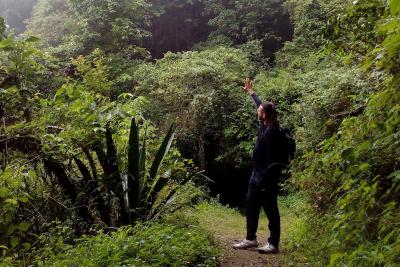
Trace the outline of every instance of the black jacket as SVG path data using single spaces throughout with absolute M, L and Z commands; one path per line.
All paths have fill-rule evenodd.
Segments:
M 281 169 L 283 165 L 287 164 L 287 160 L 286 143 L 285 136 L 282 132 L 278 123 L 270 125 L 266 125 L 260 122 L 260 124 L 257 135 L 257 139 L 253 151 L 253 166 L 256 167 L 266 173 L 272 168 L 276 168 Z M 260 106 L 262 102 L 255 93 L 251 95 L 254 101 L 256 108 Z

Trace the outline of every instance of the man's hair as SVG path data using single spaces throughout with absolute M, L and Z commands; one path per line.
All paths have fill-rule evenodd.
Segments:
M 269 101 L 264 101 L 261 105 L 263 110 L 268 116 L 272 121 L 273 122 L 277 122 L 278 118 L 278 114 L 276 110 L 275 104 Z

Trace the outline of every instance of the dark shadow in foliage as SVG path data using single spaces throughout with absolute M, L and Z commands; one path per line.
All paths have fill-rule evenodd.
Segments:
M 153 57 L 158 59 L 163 57 L 164 53 L 169 51 L 174 52 L 178 52 L 190 50 L 195 44 L 206 40 L 211 31 L 210 27 L 208 25 L 209 17 L 204 15 L 204 5 L 202 1 L 194 0 L 196 1 L 179 0 L 177 1 L 169 1 L 165 4 L 157 3 L 154 8 L 160 9 L 155 11 L 156 14 L 152 21 L 152 24 L 149 30 L 152 34 L 152 38 L 147 41 L 145 45 L 150 51 Z

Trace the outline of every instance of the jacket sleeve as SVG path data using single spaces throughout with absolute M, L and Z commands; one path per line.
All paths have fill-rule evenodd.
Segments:
M 256 107 L 256 109 L 262 104 L 261 100 L 259 98 L 256 94 L 257 93 L 253 93 L 252 95 L 251 93 L 251 96 L 253 100 Z

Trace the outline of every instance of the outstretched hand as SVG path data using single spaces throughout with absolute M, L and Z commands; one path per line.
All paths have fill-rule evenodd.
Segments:
M 243 89 L 250 95 L 254 93 L 253 87 L 253 83 L 251 79 L 250 78 L 246 78 L 245 83 L 245 85 Z

